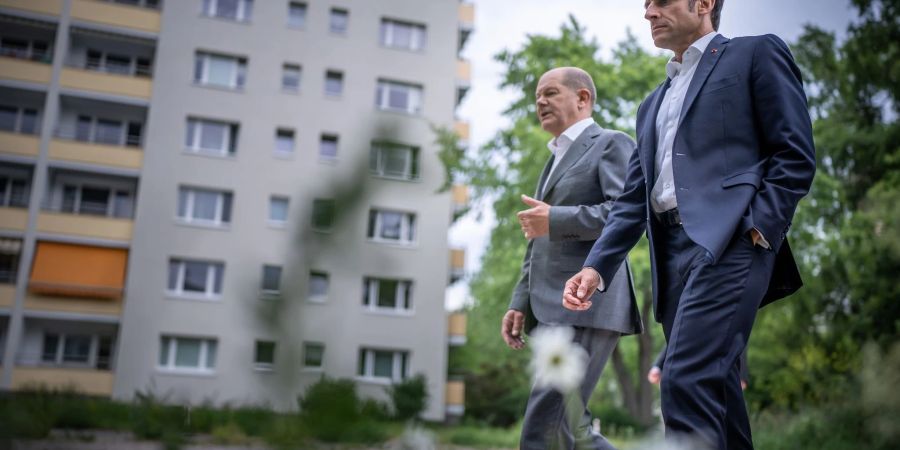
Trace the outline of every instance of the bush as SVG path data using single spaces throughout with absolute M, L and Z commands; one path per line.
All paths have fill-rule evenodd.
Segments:
M 212 442 L 219 445 L 227 445 L 231 446 L 236 445 L 245 445 L 251 442 L 248 437 L 238 425 L 234 423 L 229 423 L 227 424 L 214 427 L 211 431 Z
M 417 418 L 426 407 L 428 399 L 427 382 L 425 375 L 418 374 L 414 376 L 394 385 L 387 389 L 394 403 L 394 418 L 403 421 Z
M 299 397 L 300 415 L 301 419 L 307 426 L 313 436 L 324 441 L 333 442 L 339 441 L 351 427 L 360 421 L 360 407 L 353 381 L 349 380 L 335 380 L 324 377 L 322 379 L 309 387 L 303 396 Z

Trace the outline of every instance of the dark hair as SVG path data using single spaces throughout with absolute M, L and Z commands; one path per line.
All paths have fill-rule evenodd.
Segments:
M 581 69 L 573 67 L 569 67 L 564 69 L 564 73 L 562 79 L 562 84 L 576 92 L 581 89 L 587 89 L 590 94 L 590 101 L 592 105 L 596 102 L 596 90 L 595 85 L 590 75 L 585 71 Z
M 715 4 L 710 14 L 713 29 L 718 31 L 721 15 L 724 0 L 715 0 Z M 694 7 L 697 0 L 689 0 L 689 7 L 692 11 Z

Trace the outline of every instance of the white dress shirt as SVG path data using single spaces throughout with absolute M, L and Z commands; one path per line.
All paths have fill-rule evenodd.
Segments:
M 575 141 L 587 128 L 595 123 L 592 117 L 588 117 L 572 125 L 568 128 L 558 137 L 553 138 L 548 142 L 547 147 L 554 156 L 553 164 L 545 180 L 545 184 L 541 187 L 542 193 L 548 181 L 567 151 Z
M 701 57 L 711 41 L 718 33 L 714 31 L 705 35 L 692 44 L 684 53 L 681 62 L 675 61 L 674 56 L 667 64 L 666 69 L 667 77 L 671 79 L 670 86 L 666 92 L 660 107 L 656 120 L 657 142 L 658 143 L 655 160 L 655 171 L 657 179 L 652 189 L 650 199 L 653 210 L 658 213 L 670 210 L 677 207 L 676 189 L 672 165 L 672 152 L 674 141 L 679 123 L 685 96 Z

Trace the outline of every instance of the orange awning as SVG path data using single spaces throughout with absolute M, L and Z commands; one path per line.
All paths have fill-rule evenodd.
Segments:
M 109 248 L 50 242 L 37 242 L 29 288 L 33 293 L 65 296 L 120 299 L 123 295 L 128 253 L 127 249 Z

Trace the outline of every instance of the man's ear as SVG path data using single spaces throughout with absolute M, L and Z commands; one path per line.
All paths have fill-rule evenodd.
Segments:
M 578 98 L 580 103 L 583 102 L 585 107 L 591 109 L 591 97 L 590 92 L 587 88 L 582 88 L 577 91 Z
M 717 0 L 697 0 L 698 15 L 711 14 L 714 7 Z

